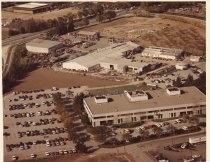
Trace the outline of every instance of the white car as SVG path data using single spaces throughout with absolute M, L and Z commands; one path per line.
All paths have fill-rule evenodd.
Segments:
M 46 157 L 47 156 L 50 156 L 50 153 L 49 152 L 45 152 Z
M 65 154 L 68 154 L 70 152 L 66 150 L 63 150 L 64 155 Z
M 182 149 L 185 149 L 187 145 L 187 143 L 183 143 L 181 146 Z
M 72 149 L 72 152 L 75 153 L 77 152 L 76 149 Z
M 187 130 L 189 128 L 187 126 L 183 126 L 182 128 L 183 130 Z
M 35 158 L 37 156 L 34 154 L 29 155 L 32 157 L 30 158 Z
M 12 156 L 12 160 L 14 161 L 18 159 L 18 157 L 16 156 Z

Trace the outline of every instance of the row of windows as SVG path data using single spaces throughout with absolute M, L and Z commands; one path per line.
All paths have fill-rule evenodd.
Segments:
M 158 113 L 159 111 L 159 110 L 154 110 L 156 111 L 141 112 L 134 113 L 122 114 L 118 115 L 118 117 L 123 116 L 129 116 L 136 115 L 140 115 L 148 113 Z M 175 109 L 171 108 L 169 109 L 164 109 L 160 110 L 162 112 L 168 111 L 179 110 L 184 110 L 187 108 L 185 107 L 180 107 L 178 108 L 173 108 Z M 114 117 L 114 115 L 110 115 L 108 116 L 104 116 L 94 117 L 94 119 L 108 118 L 113 117 Z M 188 106 L 190 107 L 186 107 L 189 108 L 196 108 L 199 106 Z M 199 107 L 204 107 L 207 105 L 202 105 Z

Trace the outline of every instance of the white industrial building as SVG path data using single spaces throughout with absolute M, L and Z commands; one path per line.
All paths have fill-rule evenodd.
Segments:
M 190 56 L 190 61 L 195 62 L 199 62 L 201 59 L 201 57 L 199 56 Z
M 110 124 L 118 124 L 130 122 L 144 121 L 148 120 L 157 119 L 171 118 L 183 116 L 187 114 L 190 115 L 195 115 L 206 114 L 206 96 L 199 90 L 195 86 L 189 87 L 176 88 L 174 87 L 166 89 L 156 90 L 144 92 L 145 91 L 132 91 L 128 92 L 126 91 L 122 94 L 105 96 L 89 97 L 83 99 L 83 102 L 85 110 L 93 127 L 103 125 Z
M 177 70 L 184 70 L 188 69 L 188 64 L 183 62 L 178 62 L 178 64 L 177 62 L 175 66 Z
M 50 7 L 48 4 L 44 3 L 35 3 L 29 2 L 31 3 L 26 3 L 18 5 L 13 7 L 13 12 L 17 13 L 32 14 L 43 12 L 47 11 L 51 8 Z
M 169 48 L 157 47 L 153 46 L 149 46 L 149 47 L 144 49 L 142 53 L 142 56 L 155 58 L 162 59 L 171 60 L 175 60 L 181 57 L 183 50 L 179 49 Z
M 26 48 L 29 52 L 36 53 L 49 53 L 56 50 L 57 49 L 62 47 L 64 45 L 60 42 L 48 40 L 39 39 L 35 39 L 27 43 L 26 44 Z
M 96 51 L 87 55 L 79 57 L 69 61 L 63 63 L 62 66 L 64 69 L 68 69 L 80 71 L 81 70 L 86 71 L 90 71 L 96 68 L 103 68 L 109 70 L 115 70 L 119 72 L 123 72 L 126 67 L 129 72 L 129 70 L 135 73 L 141 72 L 142 71 L 149 66 L 148 64 L 144 63 L 137 62 L 133 62 L 129 59 L 124 58 L 125 56 L 130 54 L 134 54 L 140 51 L 141 47 L 138 45 L 132 42 L 125 42 L 127 43 L 122 43 L 114 44 L 105 48 L 99 49 Z

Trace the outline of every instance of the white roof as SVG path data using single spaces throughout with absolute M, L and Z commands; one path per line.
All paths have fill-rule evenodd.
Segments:
M 177 56 L 181 54 L 183 50 L 179 49 L 171 48 L 158 47 L 154 46 L 149 46 L 149 48 L 145 48 L 143 52 L 155 53 L 158 52 L 162 54 L 163 55 Z
M 106 63 L 117 64 L 117 65 L 122 67 L 126 65 L 130 67 L 141 68 L 142 68 L 148 65 L 147 63 L 135 62 L 131 62 L 131 59 L 122 58 L 120 57 L 112 58 L 108 57 L 110 58 L 106 58 L 101 61 L 101 63 Z
M 32 3 L 28 3 L 15 6 L 15 7 L 28 8 L 32 8 L 30 9 L 34 8 L 41 7 L 49 5 L 45 3 L 34 3 L 30 2 Z
M 40 47 L 45 48 L 50 48 L 63 43 L 60 43 L 62 42 L 48 40 L 40 39 L 35 39 L 25 44 L 28 46 Z
M 140 46 L 136 44 L 131 42 L 127 42 L 125 43 L 120 43 L 114 44 L 110 46 L 100 49 L 99 49 L 96 51 L 87 55 L 79 57 L 69 61 L 65 62 L 66 63 L 76 62 L 77 63 L 83 66 L 87 67 L 91 67 L 98 64 L 104 60 L 110 58 L 111 61 L 114 58 L 122 56 L 122 52 L 129 51 L 127 50 L 132 50 Z
M 99 32 L 86 31 L 79 31 L 78 34 L 89 35 L 93 35 L 98 33 Z

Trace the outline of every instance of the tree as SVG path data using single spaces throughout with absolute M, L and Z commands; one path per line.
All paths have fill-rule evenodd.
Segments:
M 138 130 L 141 132 L 138 132 L 142 135 L 143 139 L 145 139 L 149 138 L 149 131 L 147 130 L 140 130 L 142 129 Z
M 204 72 L 200 74 L 198 80 L 197 78 L 194 82 L 194 85 L 205 94 L 206 94 L 206 72 Z
M 88 149 L 86 145 L 85 146 L 84 142 L 80 142 L 78 141 L 75 146 L 76 150 L 81 153 L 86 153 Z
M 103 21 L 104 19 L 103 15 L 97 15 L 96 17 L 96 21 L 100 22 L 99 23 Z
M 116 15 L 115 11 L 108 11 L 104 13 L 104 17 L 110 21 L 112 19 L 116 17 Z
M 96 6 L 94 6 L 94 8 L 96 15 L 103 15 L 104 10 L 103 6 L 99 3 L 98 2 Z
M 67 31 L 70 32 L 74 30 L 74 25 L 73 16 L 70 17 L 70 15 L 67 19 Z
M 194 84 L 194 80 L 192 75 L 190 73 L 187 78 L 185 84 L 184 82 L 184 86 L 193 86 Z
M 77 14 L 79 19 L 82 19 L 83 15 L 83 12 L 82 11 L 78 11 Z
M 155 126 L 154 128 L 153 126 L 153 132 L 158 136 L 156 137 L 160 137 L 162 133 L 163 130 L 159 127 Z
M 180 77 L 176 77 L 178 78 L 174 81 L 173 82 L 173 86 L 177 87 L 181 87 L 182 86 L 181 79 Z

